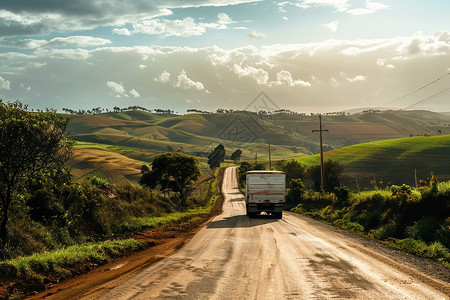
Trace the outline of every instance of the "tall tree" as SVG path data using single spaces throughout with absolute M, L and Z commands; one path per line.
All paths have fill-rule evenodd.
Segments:
M 17 101 L 13 103 L 4 103 L 0 99 L 0 198 L 1 202 L 0 233 L 1 247 L 4 248 L 7 240 L 7 225 L 12 201 L 14 196 L 20 187 L 26 187 L 26 183 L 34 178 L 39 172 L 40 176 L 47 173 L 63 172 L 65 163 L 70 157 L 73 141 L 67 134 L 66 127 L 68 120 L 65 116 L 59 115 L 52 111 L 33 113 L 27 111 L 27 107 Z
M 240 159 L 242 154 L 242 150 L 238 149 L 232 153 L 231 158 L 236 164 Z
M 151 170 L 143 174 L 139 183 L 144 186 L 154 188 L 158 186 L 160 190 L 170 189 L 175 192 L 179 196 L 182 205 L 185 205 L 186 198 L 189 194 L 192 183 L 198 179 L 200 172 L 197 159 L 193 157 L 180 153 L 166 153 L 155 156 L 155 157 L 151 165 Z
M 334 188 L 339 186 L 342 179 L 342 175 L 344 168 L 339 162 L 330 160 L 324 161 L 324 190 L 328 192 L 332 192 Z M 320 191 L 321 187 L 320 170 L 320 165 L 316 165 L 310 167 L 307 172 L 309 178 L 313 181 L 313 185 L 315 190 Z
M 208 156 L 208 163 L 210 167 L 210 169 L 213 169 L 217 167 L 220 167 L 220 163 L 224 161 L 225 155 L 225 149 L 223 145 L 221 144 L 219 144 Z
M 305 176 L 305 169 L 303 165 L 298 161 L 294 159 L 290 160 L 284 161 L 281 164 L 281 168 L 286 174 L 286 183 L 290 183 L 292 179 L 300 179 L 304 180 Z

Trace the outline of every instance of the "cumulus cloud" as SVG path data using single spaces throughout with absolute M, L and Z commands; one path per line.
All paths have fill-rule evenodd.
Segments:
M 266 37 L 268 36 L 263 33 L 258 32 L 254 31 L 253 31 L 246 36 L 250 38 L 251 39 L 257 39 L 262 40 L 268 38 Z
M 367 79 L 367 77 L 362 75 L 358 75 L 353 78 L 347 78 L 348 81 L 351 82 L 363 81 Z
M 133 97 L 140 97 L 140 94 L 134 89 L 130 90 L 130 92 L 128 92 L 126 91 L 122 82 L 117 83 L 113 81 L 109 81 L 108 80 L 107 85 L 112 91 L 114 96 L 119 98 L 123 96 L 124 97 L 129 97 L 130 95 Z
M 178 76 L 177 77 L 177 81 L 173 83 L 175 87 L 180 88 L 186 90 L 204 90 L 204 86 L 201 82 L 190 79 L 187 75 L 185 70 L 182 70 Z
M 131 89 L 133 90 L 130 90 L 129 94 L 132 96 L 136 98 L 140 97 L 140 95 L 135 89 Z
M 269 77 L 269 75 L 267 71 L 262 68 L 257 68 L 253 66 L 245 66 L 243 67 L 237 64 L 233 64 L 233 69 L 235 73 L 239 78 L 244 77 L 249 77 L 255 80 L 259 85 L 263 85 L 267 84 Z
M 355 106 L 376 106 L 409 92 L 414 86 L 418 87 L 448 73 L 450 57 L 450 41 L 448 32 L 444 31 L 430 35 L 418 34 L 408 37 L 371 40 L 330 40 L 316 43 L 262 46 L 250 46 L 226 49 L 215 46 L 199 48 L 164 46 L 105 47 L 72 51 L 61 49 L 34 49 L 25 54 L 16 52 L 0 53 L 1 86 L 4 95 L 10 99 L 21 99 L 28 103 L 44 103 L 43 107 L 69 107 L 76 104 L 77 108 L 92 109 L 92 101 L 82 99 L 96 99 L 98 106 L 107 107 L 120 104 L 124 97 L 140 96 L 139 101 L 155 107 L 168 106 L 183 110 L 188 92 L 195 92 L 195 99 L 200 100 L 205 109 L 222 107 L 243 108 L 262 90 L 281 107 L 301 111 L 303 106 L 329 107 L 338 105 Z M 450 76 L 440 80 L 436 83 L 437 92 L 449 86 Z M 428 104 L 440 104 L 441 109 L 450 110 L 449 102 L 436 98 Z M 26 91 L 16 82 L 33 87 L 30 91 Z M 176 73 L 167 67 L 178 68 Z M 111 95 L 123 98 L 111 99 Z M 137 67 L 148 64 L 147 68 Z M 120 70 L 112 74 L 110 70 Z
M 108 44 L 112 43 L 111 42 L 110 40 L 101 38 L 97 38 L 89 36 L 68 36 L 70 37 L 60 38 L 62 37 L 54 38 L 52 39 L 43 45 L 45 47 L 85 47 L 100 46 Z
M 339 21 L 338 20 L 336 21 L 324 24 L 323 23 L 323 27 L 332 31 L 332 32 L 336 32 L 339 24 Z
M 338 11 L 341 12 L 348 10 L 350 6 L 349 1 L 347 0 L 301 0 L 298 2 L 293 4 L 304 9 L 306 9 L 317 6 L 325 6 L 332 7 Z
M 0 36 L 35 35 L 48 33 L 57 31 L 82 30 L 86 30 L 104 26 L 123 26 L 123 24 L 130 24 L 139 21 L 166 16 L 172 14 L 172 10 L 179 8 L 197 7 L 206 6 L 225 6 L 251 2 L 256 2 L 259 0 L 188 0 L 180 1 L 176 0 L 160 1 L 137 0 L 131 1 L 116 0 L 64 1 L 39 0 L 41 1 L 7 1 L 3 3 L 0 12 Z M 227 21 L 222 14 L 219 22 Z M 122 30 L 114 33 L 123 33 L 126 32 Z
M 366 6 L 362 8 L 359 8 L 349 9 L 347 12 L 352 15 L 365 15 L 373 13 L 380 10 L 389 9 L 389 6 L 382 3 L 370 1 L 368 0 L 366 2 Z
M 113 31 L 113 33 L 120 35 L 124 35 L 129 36 L 131 35 L 131 32 L 126 28 L 114 28 Z
M 285 70 L 282 70 L 276 74 L 276 78 L 277 80 L 270 83 L 270 85 L 274 85 L 277 86 L 281 85 L 285 85 L 289 87 L 299 86 L 306 87 L 310 87 L 311 83 L 300 80 L 293 80 L 292 76 L 290 72 Z
M 154 78 L 154 81 L 157 82 L 165 83 L 169 82 L 170 78 L 170 76 L 171 76 L 169 72 L 165 71 L 163 71 L 160 75 Z
M 391 8 L 387 5 L 379 2 L 375 2 L 370 0 L 366 0 L 364 6 L 360 7 L 355 6 L 348 0 L 299 0 L 298 2 L 290 1 L 285 1 L 278 4 L 280 11 L 285 11 L 284 6 L 291 5 L 299 7 L 305 9 L 309 9 L 315 7 L 329 7 L 334 9 L 339 12 L 346 13 L 359 16 L 374 13 L 380 10 L 388 9 Z
M 0 89 L 10 90 L 10 81 L 9 81 L 5 79 L 0 76 Z
M 133 33 L 143 33 L 147 34 L 160 35 L 163 37 L 175 36 L 182 37 L 199 36 L 206 32 L 207 29 L 224 29 L 228 28 L 227 25 L 233 23 L 232 19 L 226 13 L 219 13 L 217 16 L 217 22 L 205 23 L 207 22 L 197 22 L 193 17 L 187 17 L 181 20 L 153 19 L 140 21 L 133 24 Z
M 21 40 L 0 40 L 0 46 L 15 48 L 25 49 L 48 48 L 60 48 L 79 47 L 83 48 L 88 47 L 103 46 L 111 43 L 111 41 L 107 39 L 88 36 L 70 36 L 68 37 L 59 37 L 48 40 L 23 39 Z

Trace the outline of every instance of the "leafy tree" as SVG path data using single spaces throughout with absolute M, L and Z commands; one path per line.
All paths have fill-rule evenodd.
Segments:
M 65 116 L 59 115 L 52 111 L 33 113 L 27 111 L 27 107 L 17 101 L 13 103 L 4 103 L 0 99 L 0 188 L 1 214 L 0 235 L 1 245 L 3 249 L 7 240 L 7 225 L 12 202 L 14 197 L 20 189 L 26 188 L 27 184 L 37 175 L 42 176 L 61 173 L 67 171 L 63 165 L 70 158 L 73 140 L 67 136 L 66 127 L 68 120 Z
M 231 158 L 236 164 L 240 159 L 242 154 L 242 150 L 238 149 L 232 153 Z
M 300 178 L 296 178 L 298 179 L 292 179 L 290 180 L 286 197 L 286 208 L 291 208 L 297 206 L 301 201 L 301 199 L 304 193 L 305 186 Z
M 332 192 L 335 186 L 340 186 L 341 181 L 344 168 L 340 163 L 330 160 L 324 161 L 324 190 L 328 192 Z M 316 165 L 310 167 L 307 171 L 308 177 L 312 180 L 314 189 L 319 192 L 321 188 L 321 178 L 320 165 Z
M 200 172 L 197 159 L 193 157 L 177 152 L 175 153 L 166 153 L 155 156 L 155 157 L 151 165 L 151 170 L 143 174 L 139 182 L 141 185 L 154 188 L 158 186 L 160 190 L 170 189 L 176 193 L 179 197 L 184 207 L 186 199 L 189 194 L 192 183 L 198 179 Z
M 210 167 L 210 169 L 213 169 L 217 167 L 220 167 L 220 163 L 224 161 L 225 153 L 225 149 L 223 145 L 221 144 L 219 144 L 208 156 L 208 163 Z
M 293 160 L 283 161 L 281 165 L 281 169 L 286 173 L 286 180 L 289 184 L 290 183 L 292 179 L 304 179 L 306 174 L 304 166 L 298 161 L 291 159 Z

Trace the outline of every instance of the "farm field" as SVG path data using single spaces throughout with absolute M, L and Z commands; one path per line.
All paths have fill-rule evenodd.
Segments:
M 237 148 L 243 151 L 241 159 L 267 163 L 269 159 L 268 150 L 270 144 L 271 160 L 278 160 L 305 157 L 319 152 L 318 134 L 311 131 L 318 128 L 318 116 L 282 113 L 270 115 L 262 115 L 246 112 L 188 114 L 182 115 L 152 113 L 136 110 L 104 113 L 95 115 L 72 115 L 67 129 L 76 137 L 75 155 L 72 164 L 73 171 L 78 178 L 85 178 L 91 176 L 106 178 L 112 183 L 119 183 L 125 180 L 137 181 L 140 176 L 140 169 L 143 164 L 148 164 L 156 154 L 171 151 L 179 151 L 198 158 L 203 171 L 208 170 L 207 157 L 211 150 L 219 144 L 223 144 L 229 157 Z M 421 149 L 410 146 L 403 149 L 400 142 L 391 142 L 387 144 L 381 140 L 402 138 L 419 135 L 450 134 L 450 116 L 431 112 L 417 111 L 386 111 L 375 113 L 360 113 L 348 115 L 325 115 L 322 119 L 324 128 L 329 130 L 324 136 L 324 150 L 334 150 L 327 153 L 328 158 L 337 159 L 346 165 L 347 183 L 359 178 L 362 182 L 371 181 L 374 174 L 377 181 L 383 179 L 386 183 L 406 179 L 410 181 L 415 168 L 420 178 L 426 178 L 430 171 L 445 173 L 445 166 L 439 166 L 445 159 L 445 149 L 434 150 L 429 147 Z M 378 140 L 380 144 L 364 144 L 348 150 L 342 147 L 368 142 Z M 420 167 L 425 160 L 433 162 L 427 167 Z M 306 164 L 317 159 L 313 156 L 305 160 Z M 421 144 L 426 137 L 418 137 L 416 141 Z M 363 166 L 360 162 L 366 158 L 370 160 Z M 395 172 L 396 177 L 389 176 Z
M 444 181 L 450 179 L 450 135 L 444 135 L 442 136 L 425 136 L 396 139 L 364 143 L 341 148 L 324 153 L 324 160 L 331 159 L 339 162 L 345 166 L 345 180 L 344 184 L 356 189 L 356 180 L 358 180 L 359 185 L 365 187 L 371 186 L 370 181 L 376 180 L 378 185 L 382 182 L 381 186 L 388 184 L 400 184 L 404 183 L 415 186 L 415 177 L 414 172 L 416 172 L 418 180 L 422 179 L 424 180 L 430 177 L 430 172 L 434 172 L 439 180 Z M 320 163 L 320 155 L 312 155 L 299 160 L 307 166 Z

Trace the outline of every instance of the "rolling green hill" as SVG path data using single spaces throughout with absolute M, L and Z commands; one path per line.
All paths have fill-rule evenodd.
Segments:
M 89 149 L 102 149 L 103 153 L 111 152 L 113 157 L 118 154 L 133 161 L 136 168 L 143 163 L 149 163 L 156 154 L 168 151 L 179 151 L 199 157 L 203 168 L 207 169 L 206 158 L 210 151 L 220 143 L 224 145 L 229 156 L 237 149 L 243 150 L 242 159 L 253 160 L 257 154 L 259 161 L 268 161 L 268 144 L 271 144 L 272 159 L 280 159 L 297 158 L 319 152 L 318 134 L 311 131 L 318 128 L 318 117 L 314 115 L 289 114 L 285 113 L 269 114 L 260 114 L 245 112 L 189 114 L 184 115 L 158 114 L 135 110 L 119 112 L 112 112 L 95 115 L 72 115 L 67 128 L 76 138 L 79 143 L 78 147 L 86 156 Z M 323 126 L 330 131 L 324 134 L 325 149 L 329 150 L 364 142 L 405 137 L 421 134 L 435 135 L 438 131 L 442 134 L 450 134 L 450 116 L 431 112 L 415 111 L 387 111 L 366 113 L 333 115 L 322 116 Z M 115 174 L 110 178 L 114 182 L 119 181 L 120 173 L 115 170 L 109 170 Z M 101 161 L 92 161 L 96 166 L 90 169 L 86 168 L 86 172 L 101 168 Z M 134 179 L 140 174 L 137 168 L 134 175 L 123 175 Z M 80 176 L 84 173 L 74 163 L 74 169 Z
M 324 160 L 331 159 L 339 162 L 345 166 L 345 180 L 344 184 L 352 188 L 356 189 L 356 179 L 361 187 L 365 187 L 370 186 L 370 182 L 375 178 L 378 183 L 381 181 L 385 184 L 400 184 L 404 183 L 415 186 L 415 172 L 416 172 L 418 180 L 430 178 L 430 172 L 434 172 L 439 180 L 450 180 L 450 135 L 445 135 L 441 136 L 425 136 L 396 139 L 364 143 L 341 148 L 324 153 Z M 319 154 L 300 159 L 301 162 L 307 166 L 315 164 L 319 164 L 320 158 Z

